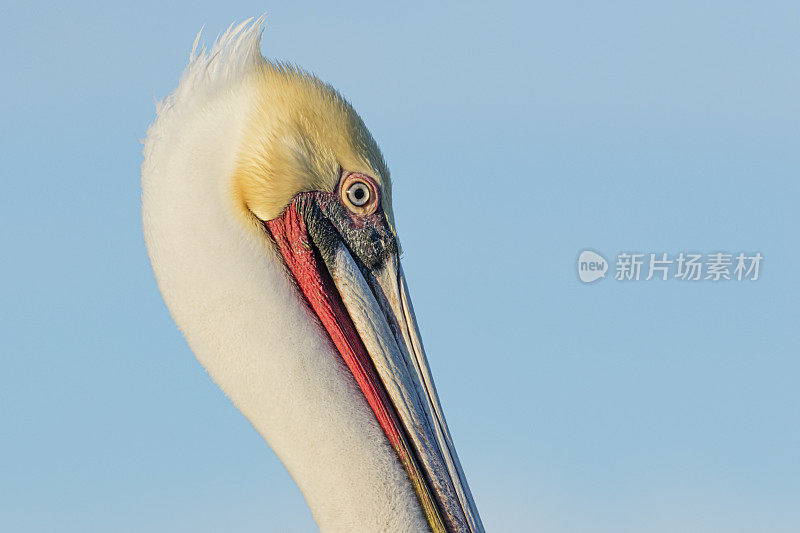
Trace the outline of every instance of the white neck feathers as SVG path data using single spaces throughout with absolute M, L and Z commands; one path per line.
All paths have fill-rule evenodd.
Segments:
M 260 21 L 231 29 L 208 50 L 195 50 L 178 88 L 157 107 L 157 118 L 146 134 L 142 172 L 144 230 L 146 243 L 162 294 L 174 318 L 200 362 L 277 454 L 301 489 L 322 531 L 424 531 L 428 529 L 407 477 L 350 373 L 296 290 L 270 241 L 255 227 L 246 225 L 233 208 L 230 182 L 240 141 L 255 94 L 248 77 L 254 67 L 264 60 L 260 53 Z

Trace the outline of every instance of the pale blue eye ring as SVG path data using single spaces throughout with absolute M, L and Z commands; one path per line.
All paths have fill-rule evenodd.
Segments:
M 369 186 L 365 183 L 360 181 L 356 181 L 348 187 L 346 193 L 348 201 L 356 207 L 361 207 L 367 204 L 370 200 L 371 192 Z

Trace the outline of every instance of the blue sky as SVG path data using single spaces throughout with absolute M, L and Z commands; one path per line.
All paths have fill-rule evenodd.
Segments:
M 615 532 L 800 531 L 800 290 L 797 241 L 800 157 L 800 7 L 796 2 L 546 3 L 192 2 L 19 4 L 5 6 L 0 28 L 3 187 L 0 203 L 2 303 L 0 307 L 0 530 L 35 532 L 315 531 L 309 512 L 284 468 L 198 365 L 165 310 L 149 266 L 140 229 L 140 141 L 154 114 L 153 101 L 174 88 L 200 26 L 212 38 L 234 21 L 267 12 L 264 54 L 300 64 L 340 89 L 359 111 L 384 150 L 394 179 L 394 204 L 406 271 L 440 395 L 477 503 L 489 531 Z M 575 258 L 586 247 L 612 258 L 617 252 L 760 251 L 765 258 L 758 282 L 578 282 Z

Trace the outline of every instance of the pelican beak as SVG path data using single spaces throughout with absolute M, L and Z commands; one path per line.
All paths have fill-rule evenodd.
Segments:
M 376 260 L 365 262 L 354 248 L 361 248 L 352 232 L 345 231 L 326 193 L 299 194 L 281 216 L 265 223 L 293 277 L 349 368 L 408 475 L 432 532 L 478 533 L 484 530 L 448 430 L 424 351 L 405 279 L 395 245 Z

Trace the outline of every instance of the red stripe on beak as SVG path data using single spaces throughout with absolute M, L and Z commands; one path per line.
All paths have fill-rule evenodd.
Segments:
M 375 369 L 371 359 L 340 296 L 330 275 L 316 254 L 304 220 L 294 201 L 285 210 L 281 216 L 265 223 L 288 267 L 309 304 L 327 332 L 331 340 L 352 373 L 385 434 L 407 472 L 433 532 L 446 532 L 440 512 L 432 496 L 425 478 L 410 445 L 398 415 Z

